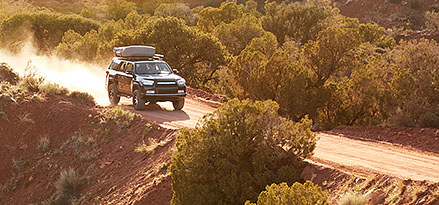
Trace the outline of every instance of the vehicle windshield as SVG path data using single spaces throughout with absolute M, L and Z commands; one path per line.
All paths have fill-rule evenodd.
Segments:
M 170 68 L 166 63 L 162 62 L 153 62 L 149 63 L 136 63 L 135 68 L 135 72 L 138 74 L 171 74 L 172 72 Z

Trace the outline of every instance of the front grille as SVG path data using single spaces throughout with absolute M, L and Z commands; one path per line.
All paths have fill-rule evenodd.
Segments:
M 178 90 L 179 89 L 157 89 L 157 93 L 160 94 L 177 94 Z
M 176 83 L 176 81 L 166 80 L 168 81 L 158 81 L 156 84 L 156 89 L 158 94 L 176 94 L 178 91 L 178 87 Z
M 156 87 L 176 87 L 176 82 L 174 81 L 158 81 L 156 85 L 158 86 Z
M 174 85 L 177 83 L 175 81 L 171 82 L 165 81 L 160 81 L 156 83 L 158 84 L 157 85 L 163 86 Z

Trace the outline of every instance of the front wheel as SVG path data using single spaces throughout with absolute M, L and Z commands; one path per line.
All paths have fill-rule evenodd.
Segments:
M 108 96 L 111 104 L 113 105 L 117 105 L 120 101 L 120 96 L 118 96 L 118 94 L 116 86 L 113 82 L 112 84 L 110 84 L 108 92 Z
M 180 110 L 184 107 L 185 99 L 186 98 L 180 98 L 177 100 L 173 101 L 173 106 L 175 110 Z
M 141 93 L 139 90 L 135 90 L 133 94 L 133 98 L 132 99 L 134 108 L 137 110 L 143 110 L 145 107 L 145 103 L 146 101 L 142 98 Z

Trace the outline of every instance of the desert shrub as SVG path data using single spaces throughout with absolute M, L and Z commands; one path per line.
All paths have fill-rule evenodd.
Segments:
M 394 47 L 396 43 L 394 39 L 393 38 L 386 35 L 385 30 L 383 27 L 381 27 L 376 24 L 362 24 L 358 27 L 359 31 L 360 39 L 363 42 L 368 42 L 371 44 L 379 46 L 377 47 L 386 48 L 390 48 Z
M 76 91 L 72 91 L 70 95 L 71 98 L 76 99 L 85 104 L 88 105 L 94 106 L 96 104 L 95 101 L 94 97 L 88 93 Z
M 162 17 L 166 17 L 171 16 L 179 18 L 185 20 L 186 23 L 192 25 L 194 24 L 194 20 L 195 20 L 194 16 L 192 15 L 190 7 L 182 3 L 172 3 L 166 4 L 168 3 L 163 3 L 155 9 L 154 14 L 154 16 Z
M 116 123 L 119 127 L 122 130 L 130 126 L 131 122 L 135 119 L 136 115 L 136 114 L 133 113 L 120 107 L 117 107 L 113 108 L 107 108 L 100 111 L 101 121 L 100 123 L 103 124 L 110 123 L 108 122 Z
M 72 202 L 77 200 L 80 198 L 82 189 L 83 189 L 86 182 L 85 178 L 79 175 L 76 170 L 75 170 L 71 168 L 69 170 L 65 170 L 60 173 L 60 178 L 55 182 L 56 192 L 57 196 L 59 197 L 57 201 L 62 204 L 73 204 Z
M 50 148 L 51 143 L 49 137 L 45 136 L 43 137 L 41 137 L 38 143 L 38 150 L 42 153 L 43 153 L 47 152 Z
M 173 157 L 170 169 L 174 194 L 171 204 L 192 204 L 196 203 L 211 204 L 236 204 L 243 203 L 249 199 L 254 201 L 267 184 L 285 182 L 292 183 L 299 180 L 302 167 L 300 161 L 312 155 L 316 141 L 315 134 L 310 131 L 312 121 L 306 118 L 296 124 L 278 116 L 278 104 L 272 101 L 261 101 L 239 100 L 233 99 L 212 113 L 205 116 L 198 126 L 194 130 L 183 129 L 177 137 L 177 152 Z
M 136 9 L 136 7 L 135 3 L 124 0 L 105 0 L 104 3 L 105 13 L 108 19 L 118 20 L 124 18 L 131 12 Z
M 98 50 L 101 42 L 98 35 L 97 31 L 93 30 L 87 33 L 83 36 L 76 32 L 72 30 L 68 30 L 63 36 L 60 43 L 56 46 L 55 51 L 57 55 L 67 59 L 77 59 L 88 62 L 91 62 L 97 58 L 98 54 Z
M 351 193 L 347 193 L 340 199 L 339 204 L 342 205 L 367 205 L 368 203 L 368 202 L 367 198 L 362 195 L 357 193 L 358 194 Z
M 39 87 L 39 91 L 40 91 L 47 94 L 54 95 L 60 95 L 64 96 L 67 95 L 69 91 L 65 88 L 55 83 L 49 83 L 51 82 L 44 84 Z
M 419 126 L 422 127 L 438 128 L 439 130 L 439 109 L 431 109 L 422 114 L 419 118 Z
M 240 18 L 236 19 L 229 24 L 225 24 L 223 23 L 217 26 L 212 32 L 214 36 L 218 37 L 221 42 L 227 49 L 232 55 L 237 55 L 250 43 L 253 38 L 257 37 L 261 37 L 265 32 L 262 27 L 259 20 L 255 17 L 251 15 L 244 15 Z
M 437 11 L 427 11 L 424 16 L 426 21 L 425 23 L 428 29 L 437 30 L 439 29 L 439 12 Z
M 285 3 L 279 4 L 275 2 L 265 4 L 265 10 L 266 14 L 261 18 L 263 28 L 267 31 L 271 32 L 276 36 L 279 43 L 282 44 L 290 39 L 303 44 L 310 40 L 314 40 L 319 32 L 323 29 L 323 21 L 330 16 L 331 12 L 327 12 L 327 8 L 316 5 L 309 5 L 301 2 L 288 4 Z
M 385 78 L 388 72 L 388 67 L 380 54 L 376 52 L 377 47 L 367 44 L 363 44 L 350 54 L 350 58 L 345 60 L 345 63 L 349 63 L 349 69 L 337 74 L 338 80 L 329 82 L 325 86 L 333 89 L 330 93 L 329 97 L 322 107 L 318 108 L 318 122 L 322 129 L 330 129 L 340 124 L 347 125 L 372 125 L 379 124 L 385 120 L 389 115 L 388 104 L 391 99 L 391 94 L 388 88 L 388 83 Z
M 83 35 L 87 32 L 93 29 L 96 30 L 99 28 L 99 24 L 92 20 L 75 15 L 66 15 L 48 12 L 40 12 L 36 13 L 22 13 L 14 15 L 10 17 L 1 23 L 0 30 L 2 35 L 0 36 L 2 44 L 6 47 L 15 51 L 19 51 L 24 42 L 32 38 L 33 38 L 34 43 L 40 52 L 51 52 L 61 41 L 62 37 L 67 30 L 72 30 Z
M 439 73 L 435 71 L 439 60 L 439 46 L 436 41 L 423 39 L 408 42 L 402 41 L 398 47 L 392 51 L 391 55 L 389 55 L 390 67 L 393 72 L 391 87 L 395 97 L 393 104 L 394 109 L 393 118 L 394 123 L 409 126 L 425 126 L 419 121 L 422 116 L 425 124 L 430 124 L 426 122 L 427 117 L 433 120 L 438 108 L 439 100 Z
M 4 63 L 0 63 L 0 82 L 3 81 L 5 81 L 13 85 L 15 85 L 18 83 L 19 79 L 19 77 L 8 64 Z
M 144 142 L 136 146 L 135 150 L 134 151 L 138 153 L 150 154 L 155 152 L 156 149 L 159 145 L 159 143 L 152 139 L 150 139 L 147 144 Z
M 204 33 L 197 29 L 186 25 L 183 20 L 172 17 L 165 18 L 161 18 L 150 26 L 146 26 L 141 32 L 142 34 L 136 37 L 145 41 L 141 44 L 149 44 L 155 46 L 158 53 L 164 54 L 167 62 L 171 65 L 171 67 L 180 70 L 179 74 L 185 78 L 188 85 L 195 87 L 200 87 L 208 81 L 211 75 L 219 69 L 219 66 L 225 64 L 226 62 L 227 53 L 224 47 L 217 38 Z
M 254 205 L 258 204 L 263 205 L 271 205 L 292 204 L 303 205 L 307 204 L 311 205 L 318 205 L 329 204 L 329 195 L 327 191 L 322 191 L 321 187 L 312 183 L 313 182 L 308 181 L 303 184 L 295 182 L 290 188 L 287 183 L 275 184 L 266 187 L 266 190 L 261 192 L 258 198 L 257 203 L 251 203 L 247 200 L 246 205 Z
M 40 91 L 40 87 L 44 84 L 45 80 L 45 78 L 43 77 L 29 76 L 25 76 L 20 80 L 19 87 L 23 89 L 30 92 L 38 92 Z
M 274 35 L 270 33 L 266 33 L 266 34 L 260 37 L 254 38 L 250 43 L 237 57 L 232 60 L 228 66 L 228 68 L 231 72 L 233 81 L 234 81 L 238 84 L 237 88 L 236 86 L 231 88 L 235 96 L 242 99 L 247 98 L 258 100 L 263 100 L 270 99 L 265 96 L 266 95 L 274 94 L 270 92 L 266 92 L 259 90 L 262 89 L 267 88 L 265 85 L 269 84 L 269 82 L 263 82 L 259 81 L 258 76 L 262 68 L 270 57 L 276 50 L 278 44 Z M 261 86 L 262 83 L 264 86 Z
M 211 7 L 207 7 L 200 11 L 199 15 L 199 19 L 197 23 L 197 27 L 201 30 L 205 32 L 210 32 L 214 30 L 216 26 L 220 25 L 222 23 L 228 24 L 232 22 L 234 20 L 240 18 L 243 14 L 243 6 L 239 5 L 234 2 L 225 2 L 218 8 Z

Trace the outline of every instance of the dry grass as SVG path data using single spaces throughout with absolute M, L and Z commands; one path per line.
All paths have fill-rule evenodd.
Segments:
M 346 193 L 340 200 L 339 204 L 342 205 L 366 205 L 368 204 L 368 200 L 362 195 L 358 193 L 354 194 L 355 193 Z
M 144 142 L 140 144 L 135 148 L 135 152 L 140 153 L 150 154 L 154 152 L 159 145 L 155 140 L 151 139 L 149 141 L 148 139 L 148 144 L 147 144 Z
M 65 170 L 61 172 L 60 177 L 55 184 L 56 189 L 56 193 L 59 197 L 58 202 L 61 204 L 71 204 L 76 201 L 80 199 L 82 189 L 86 183 L 86 182 L 85 178 L 79 175 L 74 169 L 70 168 L 69 170 Z
M 50 141 L 49 137 L 45 136 L 43 137 L 41 137 L 38 143 L 38 149 L 41 153 L 45 153 L 49 150 L 51 145 L 51 141 Z
M 30 113 L 26 112 L 23 113 L 17 116 L 18 117 L 20 122 L 23 123 L 32 123 L 32 124 L 34 123 L 33 119 L 30 118 Z

